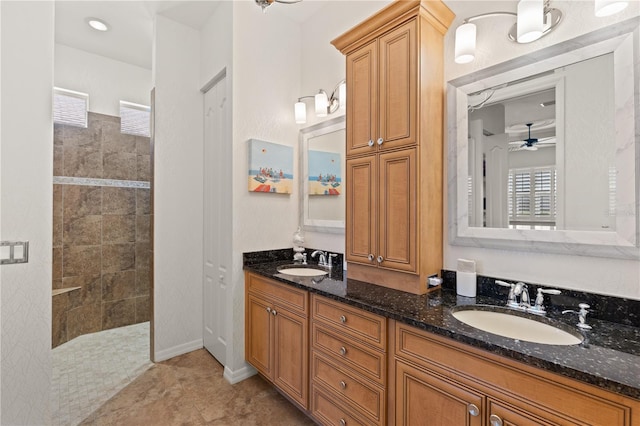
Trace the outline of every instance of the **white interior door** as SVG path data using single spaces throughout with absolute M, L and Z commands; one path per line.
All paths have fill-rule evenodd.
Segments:
M 230 178 L 232 170 L 231 163 L 231 141 L 229 129 L 229 103 L 226 92 L 227 80 L 225 71 L 215 78 L 211 87 L 204 93 L 204 143 L 204 284 L 204 346 L 219 362 L 225 365 L 229 327 L 225 324 L 229 313 L 229 298 L 228 283 L 231 279 L 231 213 L 231 191 Z

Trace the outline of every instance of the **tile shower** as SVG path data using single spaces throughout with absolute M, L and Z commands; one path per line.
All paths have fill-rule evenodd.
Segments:
M 57 346 L 83 334 L 144 322 L 150 319 L 151 261 L 151 211 L 149 183 L 151 176 L 150 141 L 148 137 L 120 133 L 120 117 L 88 112 L 88 128 L 56 124 L 54 128 L 53 270 L 52 291 L 53 296 L 52 347 Z

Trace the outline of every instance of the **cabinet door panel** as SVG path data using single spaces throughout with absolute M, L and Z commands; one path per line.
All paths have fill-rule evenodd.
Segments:
M 378 252 L 384 259 L 380 266 L 387 268 L 410 272 L 417 272 L 417 171 L 416 148 L 380 154 L 379 169 L 380 192 L 379 199 L 379 227 Z
M 246 328 L 247 337 L 245 354 L 248 362 L 269 379 L 273 379 L 273 362 L 274 352 L 271 343 L 273 332 L 273 325 L 270 312 L 271 307 L 267 301 L 249 294 L 247 305 L 246 320 L 247 321 Z
M 380 148 L 385 149 L 393 148 L 416 143 L 417 119 L 417 62 L 416 21 L 412 20 L 381 36 L 379 40 L 379 72 L 380 78 L 379 85 L 380 97 L 379 101 L 380 119 L 380 135 L 384 141 Z
M 369 146 L 368 142 L 378 137 L 377 98 L 377 61 L 376 42 L 373 41 L 347 56 L 346 64 L 347 100 L 346 126 L 347 134 L 347 145 L 346 154 L 350 155 L 366 153 L 375 151 L 375 146 Z
M 545 421 L 528 413 L 526 409 L 522 408 L 520 409 L 489 399 L 488 408 L 489 425 L 493 426 L 492 420 L 491 416 L 497 416 L 502 422 L 502 426 L 551 426 L 563 423 L 549 422 Z M 572 423 L 564 423 L 568 425 Z
M 480 394 L 435 375 L 413 367 L 400 361 L 396 360 L 396 426 L 407 425 L 451 426 L 455 425 L 478 426 L 482 425 L 483 396 Z M 479 410 L 476 416 L 469 414 L 469 404 L 474 404 Z
M 274 341 L 275 358 L 274 383 L 284 392 L 306 409 L 308 400 L 308 319 L 298 316 L 276 306 Z
M 375 162 L 376 157 L 373 155 L 362 158 L 347 160 L 346 165 L 347 169 L 346 178 L 346 192 L 347 196 L 346 203 L 346 255 L 347 261 L 367 264 L 371 264 L 368 258 L 369 254 L 376 254 L 375 240 L 376 236 L 376 194 L 375 189 L 377 180 Z

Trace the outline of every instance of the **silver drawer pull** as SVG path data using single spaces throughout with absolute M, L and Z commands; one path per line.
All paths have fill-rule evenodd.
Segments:
M 340 322 L 344 324 L 345 322 L 346 324 L 347 320 L 346 316 L 342 315 L 341 317 L 340 315 Z
M 341 347 L 339 351 L 340 353 L 340 355 L 345 356 L 347 352 L 346 348 L 344 347 L 345 346 Z
M 339 421 L 340 426 L 346 426 L 347 423 L 345 419 L 343 418 L 342 417 Z
M 498 416 L 494 414 L 492 414 L 489 419 L 490 423 L 491 426 L 503 426 L 503 422 L 501 418 Z
M 377 257 L 377 261 L 378 263 L 382 263 L 384 260 L 383 255 L 382 257 L 381 255 Z
M 371 138 L 368 142 L 368 146 L 371 147 L 374 145 L 374 142 Z
M 480 412 L 479 408 L 474 404 L 468 404 L 467 409 L 468 407 L 468 411 L 471 416 L 475 417 L 479 416 Z
M 268 313 L 271 313 L 271 308 L 269 307 L 267 307 L 266 310 Z
M 376 257 L 372 254 L 369 254 L 368 256 L 368 260 L 371 262 L 373 262 L 375 258 Z
M 382 145 L 384 141 L 382 137 L 380 137 L 379 139 L 378 137 L 377 143 L 378 145 Z
M 345 381 L 341 381 L 340 384 L 340 386 L 343 390 L 347 388 L 346 387 L 347 385 Z
M 272 315 L 276 316 L 277 315 L 277 311 L 274 309 L 271 311 Z

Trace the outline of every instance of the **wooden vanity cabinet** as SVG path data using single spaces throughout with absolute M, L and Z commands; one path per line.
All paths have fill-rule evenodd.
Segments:
M 324 425 L 385 425 L 387 418 L 386 410 L 387 402 L 386 390 L 387 380 L 387 322 L 385 318 L 312 293 L 311 298 L 311 394 L 310 411 L 315 420 Z
M 451 425 L 455 424 L 500 426 L 515 425 L 521 426 L 538 425 L 583 425 L 640 426 L 640 402 L 584 383 L 542 370 L 459 343 L 400 323 L 390 324 L 390 339 L 395 340 L 395 348 L 390 367 L 395 375 L 394 388 L 389 390 L 390 417 L 389 424 L 402 425 L 426 424 L 431 425 Z
M 396 1 L 331 43 L 346 56 L 347 109 L 346 114 L 347 171 L 346 176 L 346 254 L 348 277 L 417 294 L 426 293 L 426 277 L 440 272 L 442 265 L 443 83 L 443 37 L 455 15 L 440 1 Z
M 308 409 L 308 359 L 309 355 L 308 320 L 308 292 L 250 273 L 245 273 L 245 359 L 258 370 L 261 375 L 270 381 L 295 402 L 304 409 Z

